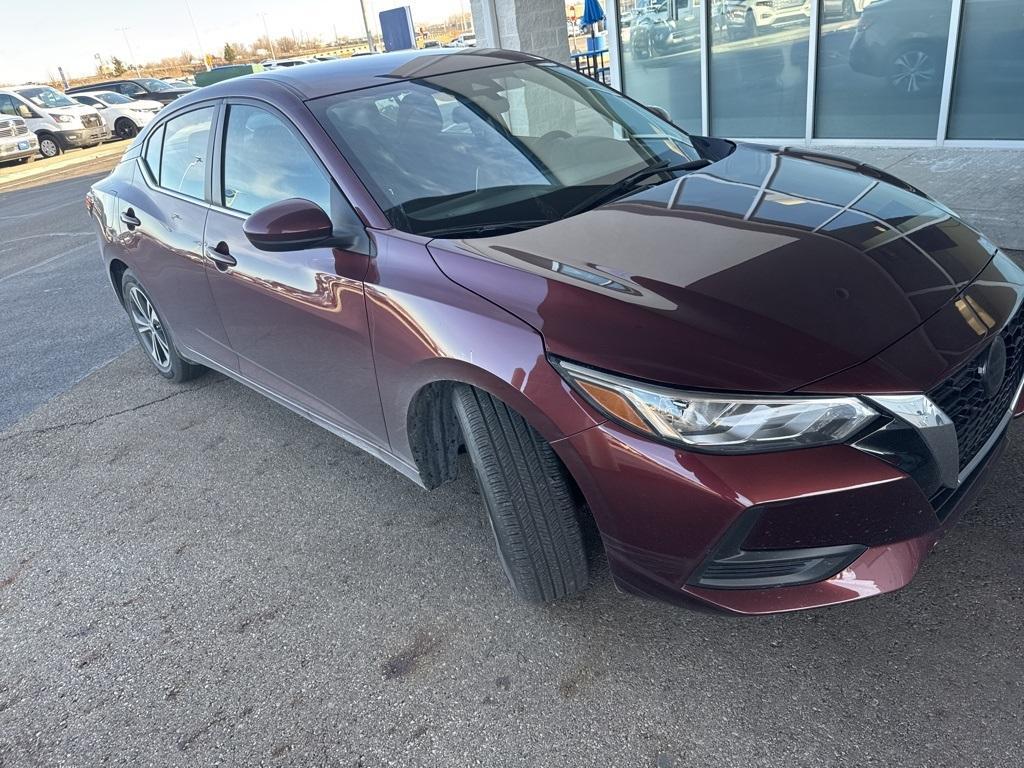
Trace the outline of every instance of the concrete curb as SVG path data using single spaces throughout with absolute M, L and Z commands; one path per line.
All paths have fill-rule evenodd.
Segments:
M 12 186 L 70 169 L 89 163 L 122 155 L 127 149 L 129 142 L 120 141 L 112 144 L 102 144 L 97 147 L 84 150 L 74 150 L 51 159 L 38 159 L 26 165 L 18 165 L 0 169 L 0 190 Z

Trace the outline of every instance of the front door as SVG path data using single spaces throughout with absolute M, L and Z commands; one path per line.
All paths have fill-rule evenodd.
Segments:
M 216 199 L 207 221 L 205 242 L 210 258 L 209 281 L 231 344 L 238 356 L 241 374 L 277 395 L 363 439 L 387 447 L 387 441 L 370 346 L 363 280 L 370 264 L 367 242 L 348 250 L 321 248 L 290 252 L 263 252 L 250 245 L 241 228 L 247 215 L 272 202 L 298 197 L 314 201 L 330 214 L 335 223 L 359 224 L 358 218 L 305 141 L 282 115 L 263 106 L 241 102 L 228 105 L 219 165 L 223 175 L 214 186 Z

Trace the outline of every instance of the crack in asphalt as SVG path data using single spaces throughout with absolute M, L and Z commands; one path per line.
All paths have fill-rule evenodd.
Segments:
M 221 378 L 201 385 L 176 391 L 164 396 L 128 408 L 105 414 L 86 420 L 64 422 L 57 424 L 0 435 L 0 443 L 8 442 L 17 438 L 30 435 L 44 434 L 65 429 L 77 427 L 87 427 L 102 421 L 122 415 L 135 412 L 182 395 L 202 390 L 227 381 L 227 378 Z

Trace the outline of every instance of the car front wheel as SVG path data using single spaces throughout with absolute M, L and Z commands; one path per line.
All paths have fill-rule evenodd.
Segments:
M 39 137 L 39 153 L 45 158 L 52 158 L 61 154 L 62 150 L 59 143 L 56 138 L 48 134 Z
M 206 368 L 183 359 L 174 345 L 172 334 L 162 319 L 145 289 L 131 270 L 126 270 L 122 279 L 122 296 L 136 336 L 148 359 L 162 376 L 179 383 L 192 379 L 201 374 Z
M 488 394 L 469 386 L 461 385 L 454 390 L 454 408 L 481 491 L 500 562 L 514 592 L 523 599 L 535 602 L 552 601 L 579 593 L 587 586 L 588 577 L 577 495 L 565 469 L 551 447 L 522 417 Z

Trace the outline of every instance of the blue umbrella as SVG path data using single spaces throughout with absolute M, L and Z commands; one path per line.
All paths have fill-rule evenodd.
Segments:
M 593 25 L 605 19 L 605 14 L 598 0 L 585 0 L 584 10 L 581 20 L 582 25 L 591 27 L 593 32 Z

